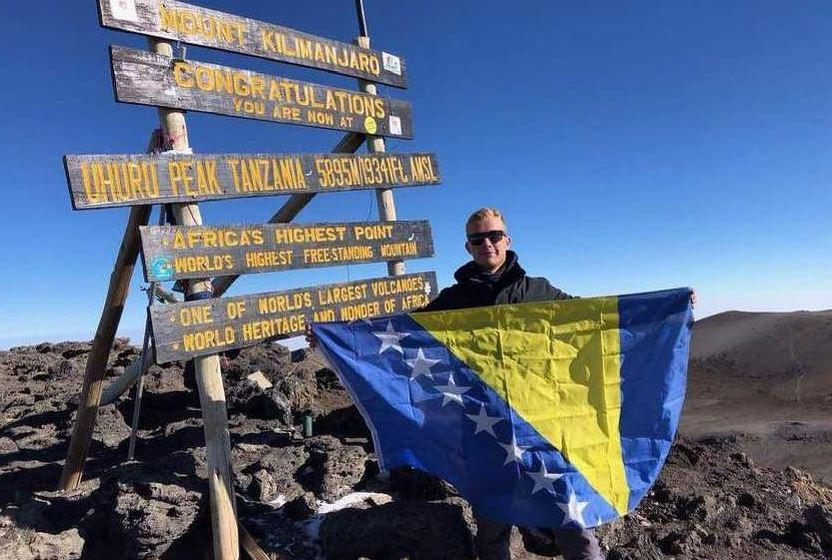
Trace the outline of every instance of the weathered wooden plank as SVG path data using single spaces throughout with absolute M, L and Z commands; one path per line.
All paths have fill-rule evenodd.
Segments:
M 193 155 L 180 154 L 138 155 L 65 155 L 64 162 L 73 208 L 77 210 L 148 204 L 173 203 L 246 197 L 325 192 L 437 184 L 441 181 L 435 153 L 375 154 L 331 154 L 215 154 Z
M 153 53 L 111 45 L 111 62 L 116 100 L 123 102 L 190 110 L 284 123 L 402 138 L 412 138 L 412 109 L 410 104 L 403 101 L 229 67 L 189 60 L 176 59 Z
M 98 0 L 100 23 L 105 27 L 265 58 L 324 70 L 402 88 L 407 87 L 406 63 L 399 57 L 388 53 L 315 36 L 284 27 L 172 0 Z
M 393 222 L 359 222 L 292 224 L 263 224 L 216 226 L 149 226 L 140 228 L 145 276 L 148 281 L 159 281 L 275 271 L 405 259 L 433 256 L 434 248 L 428 221 L 397 221 Z
M 428 303 L 437 293 L 435 272 L 425 272 L 393 277 L 376 278 L 352 282 L 316 286 L 289 290 L 150 307 L 149 311 L 153 328 L 156 357 L 158 363 L 188 359 L 196 356 L 255 345 L 267 340 L 300 334 L 310 322 L 360 319 L 418 309 Z

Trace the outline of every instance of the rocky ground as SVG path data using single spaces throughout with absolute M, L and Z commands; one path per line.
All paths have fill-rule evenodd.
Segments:
M 82 487 L 70 493 L 55 492 L 73 421 L 89 346 L 85 343 L 44 344 L 0 352 L 0 559 L 88 558 L 113 560 L 139 558 L 207 558 L 210 544 L 202 426 L 197 395 L 181 365 L 153 366 L 147 378 L 135 461 L 125 461 L 134 401 L 127 398 L 101 409 Z M 418 472 L 397 470 L 388 478 L 380 478 L 368 432 L 344 390 L 316 354 L 291 353 L 276 345 L 245 350 L 224 362 L 238 508 L 241 521 L 273 558 L 465 559 L 473 557 L 471 508 L 448 485 Z M 699 559 L 800 559 L 832 557 L 832 491 L 796 468 L 774 469 L 753 464 L 740 437 L 678 438 L 659 482 L 635 513 L 598 531 L 610 559 L 694 558 Z M 136 348 L 119 339 L 110 357 L 108 375 L 116 377 L 139 354 Z M 313 415 L 315 436 L 304 439 L 298 430 L 304 414 Z M 518 534 L 514 537 L 515 558 L 540 558 L 523 550 Z

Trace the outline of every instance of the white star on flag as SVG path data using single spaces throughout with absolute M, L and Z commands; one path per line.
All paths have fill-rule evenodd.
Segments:
M 379 355 L 389 348 L 397 351 L 403 355 L 404 354 L 399 341 L 411 335 L 408 333 L 401 333 L 397 332 L 393 329 L 392 322 L 388 320 L 387 326 L 385 331 L 374 331 L 371 333 L 381 340 L 381 345 L 379 351 Z
M 454 401 L 463 406 L 462 395 L 468 391 L 469 391 L 470 387 L 458 386 L 455 382 L 451 373 L 447 385 L 437 385 L 436 388 L 439 389 L 443 396 L 443 398 L 441 406 L 443 407 L 450 402 Z
M 488 432 L 491 436 L 496 437 L 493 427 L 495 424 L 503 420 L 503 418 L 499 416 L 492 417 L 488 416 L 485 410 L 485 405 L 481 403 L 481 407 L 478 414 L 466 414 L 467 417 L 473 421 L 476 422 L 475 435 L 483 431 Z
M 565 513 L 564 519 L 561 525 L 565 525 L 572 521 L 576 523 L 581 527 L 585 527 L 585 522 L 583 518 L 583 511 L 589 503 L 588 501 L 578 501 L 575 492 L 571 491 L 568 503 L 557 502 L 557 504 Z
M 442 361 L 438 359 L 429 359 L 425 357 L 423 348 L 419 348 L 417 352 L 416 358 L 404 360 L 407 365 L 412 369 L 411 379 L 414 379 L 421 375 L 423 375 L 433 380 L 433 375 L 430 367 Z
M 521 455 L 529 448 L 525 447 L 518 446 L 514 433 L 512 433 L 512 438 L 511 442 L 507 444 L 499 443 L 500 446 L 503 447 L 507 454 L 507 456 L 503 464 L 504 466 L 512 462 L 519 462 L 523 456 Z
M 545 489 L 555 495 L 554 482 L 563 477 L 563 474 L 551 473 L 547 472 L 545 463 L 541 460 L 540 470 L 536 472 L 532 471 L 527 471 L 526 474 L 534 480 L 534 486 L 531 492 L 533 494 L 542 489 Z

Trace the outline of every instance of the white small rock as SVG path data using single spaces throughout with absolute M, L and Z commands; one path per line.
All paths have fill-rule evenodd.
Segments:
M 262 390 L 266 390 L 272 387 L 273 385 L 259 369 L 253 373 L 247 376 L 247 380 L 258 387 Z

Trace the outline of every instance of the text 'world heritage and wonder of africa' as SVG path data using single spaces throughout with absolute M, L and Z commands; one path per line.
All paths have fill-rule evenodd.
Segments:
M 161 306 L 152 306 L 150 310 L 158 359 L 163 362 L 257 344 L 263 340 L 300 334 L 310 322 L 349 321 L 418 309 L 427 304 L 437 291 L 435 273 L 429 272 L 327 285 L 291 290 Z

